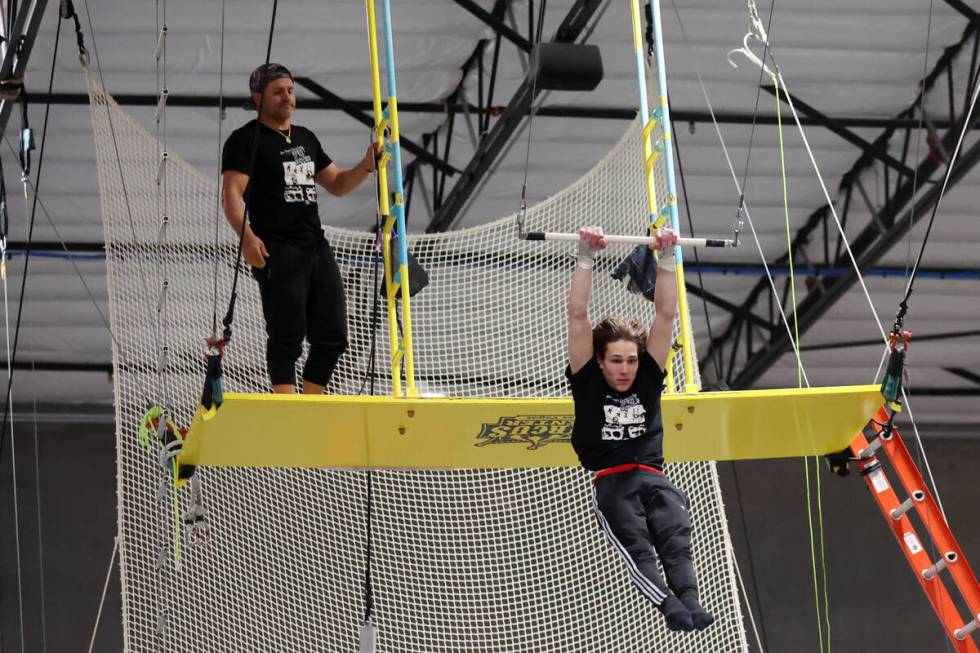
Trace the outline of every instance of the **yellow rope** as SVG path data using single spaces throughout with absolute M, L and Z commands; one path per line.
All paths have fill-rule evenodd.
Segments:
M 794 263 L 789 215 L 784 142 L 781 115 L 781 104 L 778 79 L 774 74 L 772 78 L 775 89 L 784 213 L 787 241 L 794 338 L 794 348 L 799 353 L 799 336 Z M 813 522 L 813 499 L 810 480 L 809 457 L 804 457 L 807 511 L 815 605 L 817 619 L 819 650 L 824 653 L 824 636 L 821 622 L 820 583 L 818 579 L 816 547 Z M 824 616 L 827 632 L 827 653 L 830 653 L 830 623 L 823 522 L 821 491 L 819 476 L 819 459 L 813 456 L 816 484 L 816 505 L 818 517 L 818 534 L 820 542 L 820 556 L 824 602 Z M 803 388 L 802 363 L 797 354 L 797 365 L 798 387 Z

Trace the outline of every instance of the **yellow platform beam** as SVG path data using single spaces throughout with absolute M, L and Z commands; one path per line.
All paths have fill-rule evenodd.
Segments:
M 503 468 L 577 466 L 577 459 L 571 447 L 572 407 L 570 399 L 472 399 L 226 394 L 223 406 L 209 417 L 201 413 L 195 416 L 179 460 L 184 465 L 237 467 L 412 468 Z M 670 462 L 791 457 L 832 453 L 845 449 L 882 403 L 877 385 L 795 390 L 761 390 L 662 396 L 666 460 Z

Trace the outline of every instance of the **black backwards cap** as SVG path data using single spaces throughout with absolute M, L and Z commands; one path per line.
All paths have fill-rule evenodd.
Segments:
M 293 80 L 293 74 L 284 66 L 277 63 L 269 63 L 258 66 L 251 74 L 249 80 L 249 88 L 251 92 L 255 92 L 262 93 L 269 83 L 278 79 L 285 78 Z M 250 97 L 247 102 L 245 108 L 255 110 L 257 107 Z

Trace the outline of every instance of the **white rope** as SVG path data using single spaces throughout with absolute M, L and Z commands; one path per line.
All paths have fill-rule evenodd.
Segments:
M 732 565 L 735 571 L 741 595 L 746 607 L 757 646 L 760 653 L 766 653 L 759 635 L 759 631 L 754 618 L 754 613 L 752 609 L 746 586 L 742 577 L 737 558 L 733 547 L 729 541 L 728 551 L 727 552 L 732 562 Z
M 13 502 L 15 554 L 17 571 L 18 607 L 20 633 L 21 653 L 25 652 L 25 637 L 23 595 L 22 568 L 20 541 L 18 494 L 14 420 L 14 416 L 11 413 L 9 430 L 11 442 L 10 448 L 11 468 L 11 482 Z M 12 367 L 9 318 L 9 306 L 7 276 L 3 273 L 3 281 L 5 338 L 8 380 L 7 395 L 7 405 L 12 407 L 13 403 L 12 394 Z M 4 437 L 1 432 L 0 437 Z
M 851 249 L 839 217 L 809 143 L 793 102 L 792 96 L 784 80 L 778 65 L 773 57 L 773 64 L 776 70 L 775 81 L 784 88 L 785 98 L 788 104 L 819 182 L 821 189 L 827 202 L 828 208 L 834 220 L 846 251 L 852 263 L 854 270 L 867 302 L 884 341 L 887 346 L 888 340 L 887 335 L 876 310 L 860 269 Z M 770 48 L 770 56 L 772 59 L 772 52 Z
M 126 359 L 126 352 L 122 350 L 109 322 L 97 301 L 88 283 L 79 268 L 75 259 L 41 198 L 37 195 L 36 200 L 56 238 L 59 242 L 68 259 L 107 331 L 113 343 L 119 350 L 122 357 Z M 33 182 L 25 178 L 25 189 L 36 195 L 36 190 Z M 17 154 L 8 136 L 4 135 L 4 140 L 13 155 Z
M 116 556 L 119 543 L 119 536 L 114 537 L 114 544 L 106 576 L 100 601 L 88 651 L 88 653 L 92 653 L 100 622 L 110 580 Z
M 38 430 L 37 393 L 32 389 L 33 424 L 34 438 L 35 482 L 37 517 L 38 558 L 39 562 L 39 588 L 42 653 L 47 653 L 47 642 L 45 584 L 43 544 L 43 514 L 42 510 L 40 477 L 41 473 L 39 456 L 40 446 Z M 32 359 L 32 373 L 36 374 L 36 370 Z
M 220 41 L 219 48 L 219 83 L 217 119 L 218 123 L 217 152 L 216 156 L 218 181 L 215 194 L 214 269 L 212 319 L 213 325 L 212 336 L 217 338 L 218 273 L 220 256 L 218 244 L 219 240 L 219 228 L 221 220 L 222 206 L 221 189 L 223 136 L 222 129 L 224 116 L 223 91 L 224 52 L 225 30 L 226 1 L 222 0 L 221 7 Z
M 675 0 L 670 1 L 678 20 L 681 34 L 690 59 L 694 66 L 703 95 L 730 172 L 738 194 L 742 196 L 742 188 L 734 169 L 729 152 L 722 135 L 695 55 L 691 47 Z M 755 242 L 757 249 L 774 297 L 779 297 L 780 294 L 775 285 L 773 276 L 769 268 L 751 217 L 747 201 L 743 205 L 743 209 Z M 775 302 L 797 361 L 800 367 L 805 385 L 811 387 L 804 366 L 787 317 L 780 302 Z

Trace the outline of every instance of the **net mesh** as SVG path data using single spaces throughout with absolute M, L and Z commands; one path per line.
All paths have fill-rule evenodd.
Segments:
M 198 469 L 210 529 L 206 540 L 186 549 L 175 566 L 170 496 L 156 456 L 138 445 L 138 422 L 148 406 L 162 401 L 180 423 L 188 423 L 203 386 L 205 338 L 213 331 L 213 306 L 223 315 L 234 264 L 234 237 L 217 214 L 216 183 L 171 152 L 165 169 L 169 214 L 164 235 L 158 199 L 159 143 L 88 77 L 103 208 L 112 325 L 118 449 L 118 502 L 126 651 L 353 651 L 364 612 L 368 472 L 357 470 Z M 744 651 L 746 646 L 723 505 L 714 464 L 669 465 L 668 473 L 692 498 L 693 537 L 703 603 L 719 620 L 703 633 L 674 635 L 632 585 L 621 562 L 602 537 L 590 509 L 590 475 L 581 469 L 372 471 L 371 562 L 379 651 Z M 466 231 L 410 237 L 410 247 L 431 276 L 430 286 L 412 300 L 417 383 L 423 392 L 453 396 L 521 397 L 566 395 L 565 306 L 572 263 L 568 244 L 520 242 L 513 216 Z M 601 224 L 611 233 L 641 233 L 646 213 L 639 126 L 635 122 L 604 160 L 572 186 L 527 211 L 527 224 L 533 230 L 570 231 L 583 224 Z M 367 391 L 376 262 L 371 234 L 327 228 L 345 280 L 351 342 L 327 391 L 352 395 Z M 267 392 L 263 324 L 257 287 L 242 269 L 232 343 L 224 356 L 225 391 Z M 606 252 L 597 259 L 591 314 L 652 317 L 652 305 L 624 291 L 608 274 L 625 252 Z M 382 306 L 375 394 L 389 394 L 387 339 Z M 683 371 L 675 368 L 675 383 L 683 384 Z

